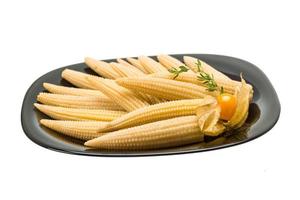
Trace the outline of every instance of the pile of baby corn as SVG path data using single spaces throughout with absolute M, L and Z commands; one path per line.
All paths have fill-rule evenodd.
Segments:
M 101 76 L 95 76 L 65 68 L 61 77 L 77 87 L 68 87 L 46 83 L 42 84 L 49 93 L 40 93 L 37 97 L 38 103 L 34 104 L 35 108 L 47 115 L 53 119 L 43 119 L 39 122 L 44 126 L 65 135 L 82 140 L 87 147 L 111 150 L 144 150 L 165 148 L 186 145 L 203 141 L 205 135 L 212 136 L 217 136 L 229 129 L 236 129 L 243 125 L 247 117 L 249 104 L 251 100 L 253 91 L 251 85 L 245 83 L 243 79 L 239 82 L 232 80 L 203 61 L 187 56 L 183 56 L 184 63 L 175 58 L 168 55 L 158 55 L 156 60 L 146 56 L 141 56 L 137 58 L 118 59 L 114 62 L 109 63 L 91 58 L 85 58 L 86 65 Z M 218 84 L 222 86 L 225 92 L 236 95 L 237 99 L 236 109 L 231 119 L 226 121 L 220 119 L 220 108 L 216 99 L 217 91 L 208 91 L 204 84 L 197 77 L 197 62 L 201 62 L 202 70 L 212 75 Z M 186 66 L 190 70 L 179 74 L 176 78 L 168 70 L 181 67 Z

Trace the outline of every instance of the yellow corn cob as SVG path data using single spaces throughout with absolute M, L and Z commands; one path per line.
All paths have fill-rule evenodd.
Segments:
M 145 73 L 136 67 L 127 62 L 126 61 L 119 58 L 118 60 L 117 58 L 118 64 L 120 64 L 124 67 L 125 67 L 131 71 L 132 71 L 136 74 L 143 75 L 145 75 Z
M 81 121 L 85 120 L 102 121 L 111 121 L 125 114 L 125 112 L 123 111 L 104 110 L 98 109 L 87 109 L 69 108 L 56 106 L 44 105 L 36 103 L 33 105 L 40 111 L 54 119 L 65 120 L 70 120 Z
M 157 58 L 161 64 L 167 68 L 168 70 L 173 68 L 177 68 L 181 66 L 185 66 L 186 65 L 177 59 L 171 56 L 162 54 L 160 55 L 158 55 Z M 186 72 L 183 73 L 194 74 L 196 73 L 191 70 L 190 70 Z
M 129 76 L 133 76 L 132 75 L 131 73 L 126 70 L 124 73 L 124 71 L 121 67 L 121 70 L 119 66 L 114 63 L 116 62 L 111 62 L 109 63 L 112 69 L 119 74 L 120 77 L 127 77 L 128 73 L 129 73 Z
M 99 79 L 104 79 L 101 77 L 99 77 L 92 75 L 87 74 L 73 70 L 67 69 L 65 69 L 62 73 L 62 77 L 74 85 L 78 87 L 85 88 L 96 89 L 95 87 L 91 85 L 91 84 L 87 79 L 87 77 L 91 77 Z M 146 98 L 149 102 L 154 103 L 162 102 L 164 101 L 155 97 L 149 97 L 147 98 Z M 113 82 L 113 80 L 106 79 L 109 81 Z M 103 94 L 100 90 L 99 93 L 101 93 Z M 98 91 L 97 89 L 96 91 Z
M 111 62 L 110 65 L 121 77 L 131 77 L 144 76 L 145 74 L 137 69 L 135 68 L 131 68 L 127 66 L 123 65 L 119 63 L 113 62 Z
M 146 93 L 155 96 L 165 99 L 171 100 L 186 99 L 190 99 L 203 98 L 208 95 L 215 96 L 217 95 L 217 93 L 208 91 L 206 88 L 195 84 L 178 81 L 159 78 L 147 77 L 141 77 L 139 78 L 121 78 L 116 80 L 117 83 L 122 86 L 133 90 Z
M 182 62 L 175 58 L 171 56 L 162 54 L 160 55 L 158 55 L 157 58 L 160 63 L 168 69 L 170 69 L 174 67 L 175 68 L 180 67 L 178 66 L 182 66 L 186 65 L 182 63 Z
M 128 62 L 129 62 L 134 66 L 146 74 L 148 74 L 148 73 L 144 67 L 143 66 L 138 59 L 132 58 L 126 58 Z
M 120 117 L 110 122 L 107 127 L 100 131 L 109 131 L 121 129 L 130 127 L 161 120 L 176 117 L 196 114 L 197 108 L 200 106 L 217 103 L 216 102 L 215 98 L 206 98 L 202 99 L 182 100 L 165 102 L 163 103 L 152 105 L 142 108 L 135 110 Z
M 127 89 L 120 86 L 114 82 L 107 82 L 106 80 L 94 78 L 88 78 L 88 80 L 91 84 L 102 92 L 117 104 L 124 108 L 125 110 L 130 111 L 149 105 L 147 102 L 139 98 L 138 97 L 135 93 Z
M 136 77 L 145 76 L 145 74 L 144 73 L 140 71 L 141 72 L 135 71 L 138 69 L 134 69 L 134 70 L 118 63 L 113 62 L 111 63 L 110 63 L 112 67 L 116 71 L 121 75 L 119 76 L 126 77 Z M 163 102 L 163 100 L 153 96 L 142 93 L 136 92 L 140 97 L 144 99 L 148 102 L 152 104 L 157 104 L 155 103 Z
M 198 72 L 198 69 L 196 64 L 198 59 L 201 63 L 201 66 L 204 72 L 208 73 L 209 74 L 213 74 L 214 77 L 218 79 L 231 80 L 231 79 L 222 73 L 212 67 L 203 61 L 199 59 L 192 57 L 188 56 L 184 56 L 184 61 L 185 63 L 192 71 L 197 72 Z
M 140 62 L 149 74 L 150 73 L 163 72 L 167 72 L 167 69 L 159 63 L 153 59 L 149 57 L 145 56 L 139 56 L 138 58 Z
M 85 145 L 90 147 L 103 149 L 114 150 L 141 150 L 156 149 L 179 146 L 203 141 L 204 134 L 202 133 L 198 124 L 198 116 L 185 116 L 166 120 L 159 121 L 134 127 L 113 132 L 109 132 L 104 135 L 94 139 L 85 142 Z
M 128 62 L 120 58 L 118 58 L 116 59 L 118 63 L 123 64 L 123 65 L 133 67 L 137 69 L 137 68 Z M 142 72 L 141 69 L 140 71 Z
M 96 96 L 82 96 L 66 95 L 58 94 L 44 93 L 40 93 L 37 97 L 38 101 L 44 104 L 51 105 L 66 107 L 73 108 L 77 108 L 96 109 L 117 110 L 122 110 L 124 109 L 106 97 L 105 98 Z
M 103 61 L 98 60 L 88 57 L 86 57 L 85 60 L 86 65 L 87 65 L 93 70 L 100 75 L 106 78 L 110 78 L 113 79 L 118 78 L 120 77 L 118 73 L 113 70 L 109 64 Z
M 91 85 L 91 84 L 87 79 L 87 77 L 91 77 L 104 80 L 102 77 L 99 77 L 91 75 L 76 71 L 68 69 L 65 69 L 62 73 L 62 77 L 74 85 L 78 87 L 85 88 L 96 89 L 95 87 Z M 155 97 L 147 97 L 145 99 L 152 103 L 156 103 L 164 101 Z M 113 80 L 106 79 L 106 81 L 110 81 L 113 82 Z M 141 99 L 141 96 L 140 95 L 136 95 L 139 96 Z M 99 93 L 101 93 L 103 94 L 100 90 Z M 98 91 L 97 89 L 96 91 Z
M 222 86 L 224 90 L 224 92 L 231 94 L 235 94 L 237 87 L 239 87 L 241 86 L 241 82 L 236 81 L 232 80 L 228 80 L 220 79 L 215 78 L 216 83 L 221 87 Z M 197 76 L 199 75 L 195 74 L 190 74 L 184 72 L 177 76 L 175 80 L 180 81 L 191 83 L 199 85 L 204 86 L 203 81 L 200 81 Z M 148 76 L 157 78 L 174 79 L 174 74 L 170 73 L 153 73 L 155 74 L 148 75 Z M 247 84 L 247 88 L 248 86 L 250 90 L 252 90 L 252 86 L 249 84 Z
M 198 107 L 197 111 L 197 115 L 179 117 L 150 123 L 142 125 L 107 133 L 97 138 L 85 142 L 85 145 L 90 147 L 103 149 L 116 150 L 141 150 L 156 149 L 180 146 L 200 142 L 203 140 L 205 134 L 217 135 L 221 133 L 225 130 L 224 126 L 218 122 L 220 114 L 220 108 L 215 104 L 207 104 Z M 206 111 L 208 112 L 201 112 Z
M 91 86 L 91 85 L 87 80 L 86 78 L 89 77 L 96 77 L 98 76 L 91 75 L 77 71 L 68 69 L 65 69 L 62 73 L 62 77 L 69 82 L 76 86 L 80 88 L 91 89 L 96 89 Z
M 97 90 L 87 89 L 78 88 L 62 86 L 49 83 L 43 83 L 43 87 L 50 92 L 56 94 L 63 94 L 79 96 L 95 96 L 106 97 L 104 94 Z
M 107 122 L 93 121 L 73 121 L 55 120 L 43 119 L 39 121 L 42 125 L 55 131 L 74 138 L 80 139 L 86 141 L 100 136 L 104 134 L 103 133 L 99 133 L 96 131 L 104 126 L 106 126 Z

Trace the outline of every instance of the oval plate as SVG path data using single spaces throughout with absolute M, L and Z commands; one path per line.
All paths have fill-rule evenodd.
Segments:
M 218 55 L 200 54 L 178 54 L 173 56 L 180 60 L 184 55 L 196 57 L 206 62 L 235 80 L 239 80 L 239 76 L 241 72 L 246 81 L 250 83 L 254 88 L 254 97 L 250 106 L 249 115 L 247 120 L 243 127 L 233 132 L 225 132 L 222 136 L 215 138 L 205 138 L 205 142 L 181 147 L 158 150 L 144 151 L 108 151 L 89 149 L 84 146 L 82 141 L 78 140 L 62 135 L 40 125 L 39 120 L 48 117 L 35 109 L 32 104 L 36 102 L 37 95 L 44 90 L 42 84 L 46 82 L 68 86 L 72 86 L 61 78 L 61 72 L 67 68 L 93 74 L 95 74 L 83 63 L 76 64 L 54 70 L 42 76 L 31 85 L 24 98 L 21 114 L 22 127 L 27 137 L 37 144 L 46 148 L 57 151 L 66 153 L 82 155 L 99 156 L 140 156 L 163 155 L 177 154 L 199 152 L 223 148 L 247 142 L 262 135 L 271 129 L 276 123 L 280 114 L 280 104 L 276 93 L 272 85 L 264 73 L 256 66 L 246 61 L 231 57 Z M 109 62 L 115 60 L 111 59 L 105 61 Z

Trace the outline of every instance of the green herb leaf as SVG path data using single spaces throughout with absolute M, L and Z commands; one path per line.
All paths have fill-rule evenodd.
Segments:
M 201 72 L 202 70 L 202 65 L 200 60 L 198 58 L 196 63 L 195 63 L 197 66 L 198 72 Z
M 198 59 L 196 63 L 195 63 L 197 67 L 199 75 L 197 76 L 200 81 L 202 81 L 202 83 L 206 86 L 208 91 L 215 91 L 219 90 L 217 83 L 215 82 L 213 74 L 209 75 L 208 73 L 204 72 L 201 65 L 201 61 Z M 221 87 L 221 92 L 223 89 L 223 87 Z
M 169 71 L 169 72 L 174 74 L 175 76 L 172 78 L 175 79 L 179 76 L 179 74 L 183 72 L 187 72 L 189 69 L 185 66 L 180 66 L 177 68 L 173 67 L 167 71 Z

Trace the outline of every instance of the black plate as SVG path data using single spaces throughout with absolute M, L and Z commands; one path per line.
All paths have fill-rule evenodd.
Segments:
M 36 102 L 36 97 L 38 93 L 44 91 L 42 86 L 43 82 L 65 85 L 71 85 L 61 79 L 61 72 L 66 68 L 89 73 L 94 73 L 83 63 L 76 64 L 54 70 L 42 76 L 32 84 L 25 95 L 22 107 L 21 116 L 22 126 L 25 133 L 32 141 L 46 148 L 66 153 L 96 156 L 138 156 L 161 155 L 188 153 L 198 152 L 217 149 L 231 146 L 243 143 L 254 139 L 270 130 L 276 123 L 280 114 L 280 104 L 276 93 L 271 83 L 262 71 L 254 65 L 246 61 L 231 57 L 217 55 L 199 54 L 188 54 L 203 60 L 234 79 L 239 80 L 239 76 L 242 71 L 245 80 L 254 86 L 254 96 L 252 104 L 250 105 L 249 116 L 244 126 L 240 129 L 234 132 L 228 133 L 224 133 L 221 137 L 215 138 L 205 138 L 205 142 L 176 148 L 150 151 L 132 151 L 128 152 L 120 151 L 108 151 L 88 149 L 83 146 L 83 142 L 60 134 L 53 131 L 40 125 L 38 120 L 48 117 L 35 109 L 32 104 Z M 178 54 L 173 56 L 181 60 L 183 55 Z M 109 62 L 114 60 L 105 60 Z

